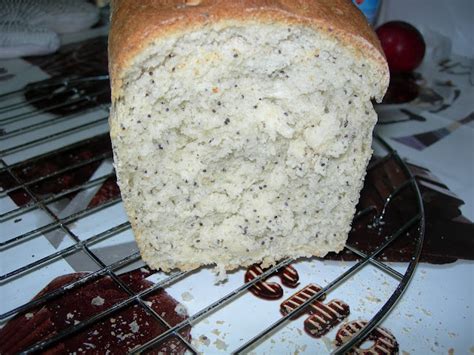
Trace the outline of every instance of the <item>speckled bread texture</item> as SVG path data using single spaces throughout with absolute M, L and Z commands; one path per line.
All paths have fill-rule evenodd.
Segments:
M 214 1 L 186 1 L 122 0 L 112 2 L 112 23 L 109 45 L 113 103 L 110 122 L 116 169 L 125 206 L 144 261 L 154 268 L 191 270 L 202 265 L 215 265 L 222 271 L 261 262 L 265 267 L 284 257 L 323 256 L 331 251 L 340 251 L 344 246 L 358 199 L 371 150 L 372 132 L 377 117 L 370 100 L 383 98 L 389 79 L 387 65 L 375 35 L 359 11 L 348 0 Z

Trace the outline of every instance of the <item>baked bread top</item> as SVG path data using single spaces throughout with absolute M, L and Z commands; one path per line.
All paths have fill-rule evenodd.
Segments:
M 384 55 L 377 37 L 362 13 L 348 0 L 139 0 L 112 0 L 112 18 L 109 42 L 109 57 L 112 88 L 112 99 L 118 98 L 121 87 L 121 77 L 132 63 L 133 58 L 156 39 L 172 36 L 208 25 L 219 25 L 226 26 L 244 23 L 281 23 L 289 26 L 300 25 L 311 27 L 338 40 L 347 47 L 352 49 L 355 56 L 362 56 L 369 59 L 374 66 L 373 71 L 379 78 L 379 84 L 373 93 L 376 99 L 381 100 L 388 86 L 389 80 L 389 71 Z

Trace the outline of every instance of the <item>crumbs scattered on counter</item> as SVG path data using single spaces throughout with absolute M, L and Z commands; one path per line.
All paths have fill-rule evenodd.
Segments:
M 74 318 L 74 314 L 70 312 L 66 314 L 66 319 L 68 320 Z
M 135 320 L 129 324 L 130 329 L 132 332 L 133 333 L 137 333 L 139 331 L 140 327 L 137 323 L 137 321 Z
M 26 313 L 25 315 L 25 319 L 26 317 L 28 320 L 32 318 L 33 317 L 33 313 L 29 312 L 31 313 Z
M 201 335 L 197 338 L 196 343 L 198 342 L 206 346 L 209 346 L 210 344 L 210 340 L 207 336 L 203 335 Z
M 175 311 L 178 315 L 183 316 L 187 316 L 188 314 L 187 310 L 185 306 L 181 304 L 179 304 L 175 307 Z
M 83 344 L 86 348 L 86 350 L 93 349 L 97 348 L 96 347 L 94 344 L 85 342 Z
M 370 302 L 379 303 L 383 301 L 379 298 L 372 295 L 367 296 L 365 298 Z
M 187 292 L 185 292 L 181 294 L 182 300 L 185 301 L 190 301 L 194 299 L 194 298 L 191 293 Z
M 217 349 L 222 350 L 227 350 L 228 346 L 228 344 L 227 344 L 223 341 L 219 339 L 216 339 L 213 343 L 216 347 Z
M 98 296 L 94 298 L 93 298 L 91 302 L 92 305 L 97 306 L 101 306 L 103 305 L 105 300 L 102 297 Z

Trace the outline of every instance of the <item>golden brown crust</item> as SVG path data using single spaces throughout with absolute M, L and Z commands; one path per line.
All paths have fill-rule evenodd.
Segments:
M 377 37 L 360 11 L 348 0 L 139 0 L 112 0 L 112 17 L 109 41 L 109 66 L 112 82 L 112 93 L 114 99 L 121 85 L 120 77 L 133 58 L 154 39 L 167 36 L 194 28 L 220 22 L 233 21 L 242 22 L 281 23 L 292 25 L 305 25 L 329 33 L 346 45 L 353 48 L 358 54 L 372 58 L 379 66 L 388 85 L 388 69 L 383 52 Z

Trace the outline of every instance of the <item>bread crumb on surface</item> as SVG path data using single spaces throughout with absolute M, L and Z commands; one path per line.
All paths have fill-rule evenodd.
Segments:
M 210 339 L 205 335 L 201 335 L 197 338 L 193 338 L 193 342 L 198 345 L 201 344 L 207 346 L 211 345 L 210 344 Z
M 194 298 L 191 293 L 187 292 L 183 292 L 181 295 L 183 301 L 190 301 L 194 299 Z
M 137 333 L 139 331 L 140 327 L 137 323 L 137 321 L 135 320 L 129 324 L 130 329 L 132 332 L 133 333 Z
M 187 316 L 188 314 L 187 308 L 182 304 L 178 304 L 177 306 L 176 304 L 175 311 L 176 313 L 181 316 Z
M 85 342 L 82 344 L 87 347 L 89 349 L 95 349 L 96 347 L 94 344 Z
M 93 298 L 91 302 L 91 304 L 97 306 L 101 306 L 103 305 L 105 301 L 102 297 L 98 296 L 94 298 Z
M 213 343 L 216 347 L 217 349 L 222 350 L 227 350 L 228 346 L 228 344 L 227 344 L 223 341 L 219 339 L 216 339 Z
M 29 319 L 28 320 L 32 318 L 33 318 L 34 314 L 30 312 L 25 314 L 25 318 Z

